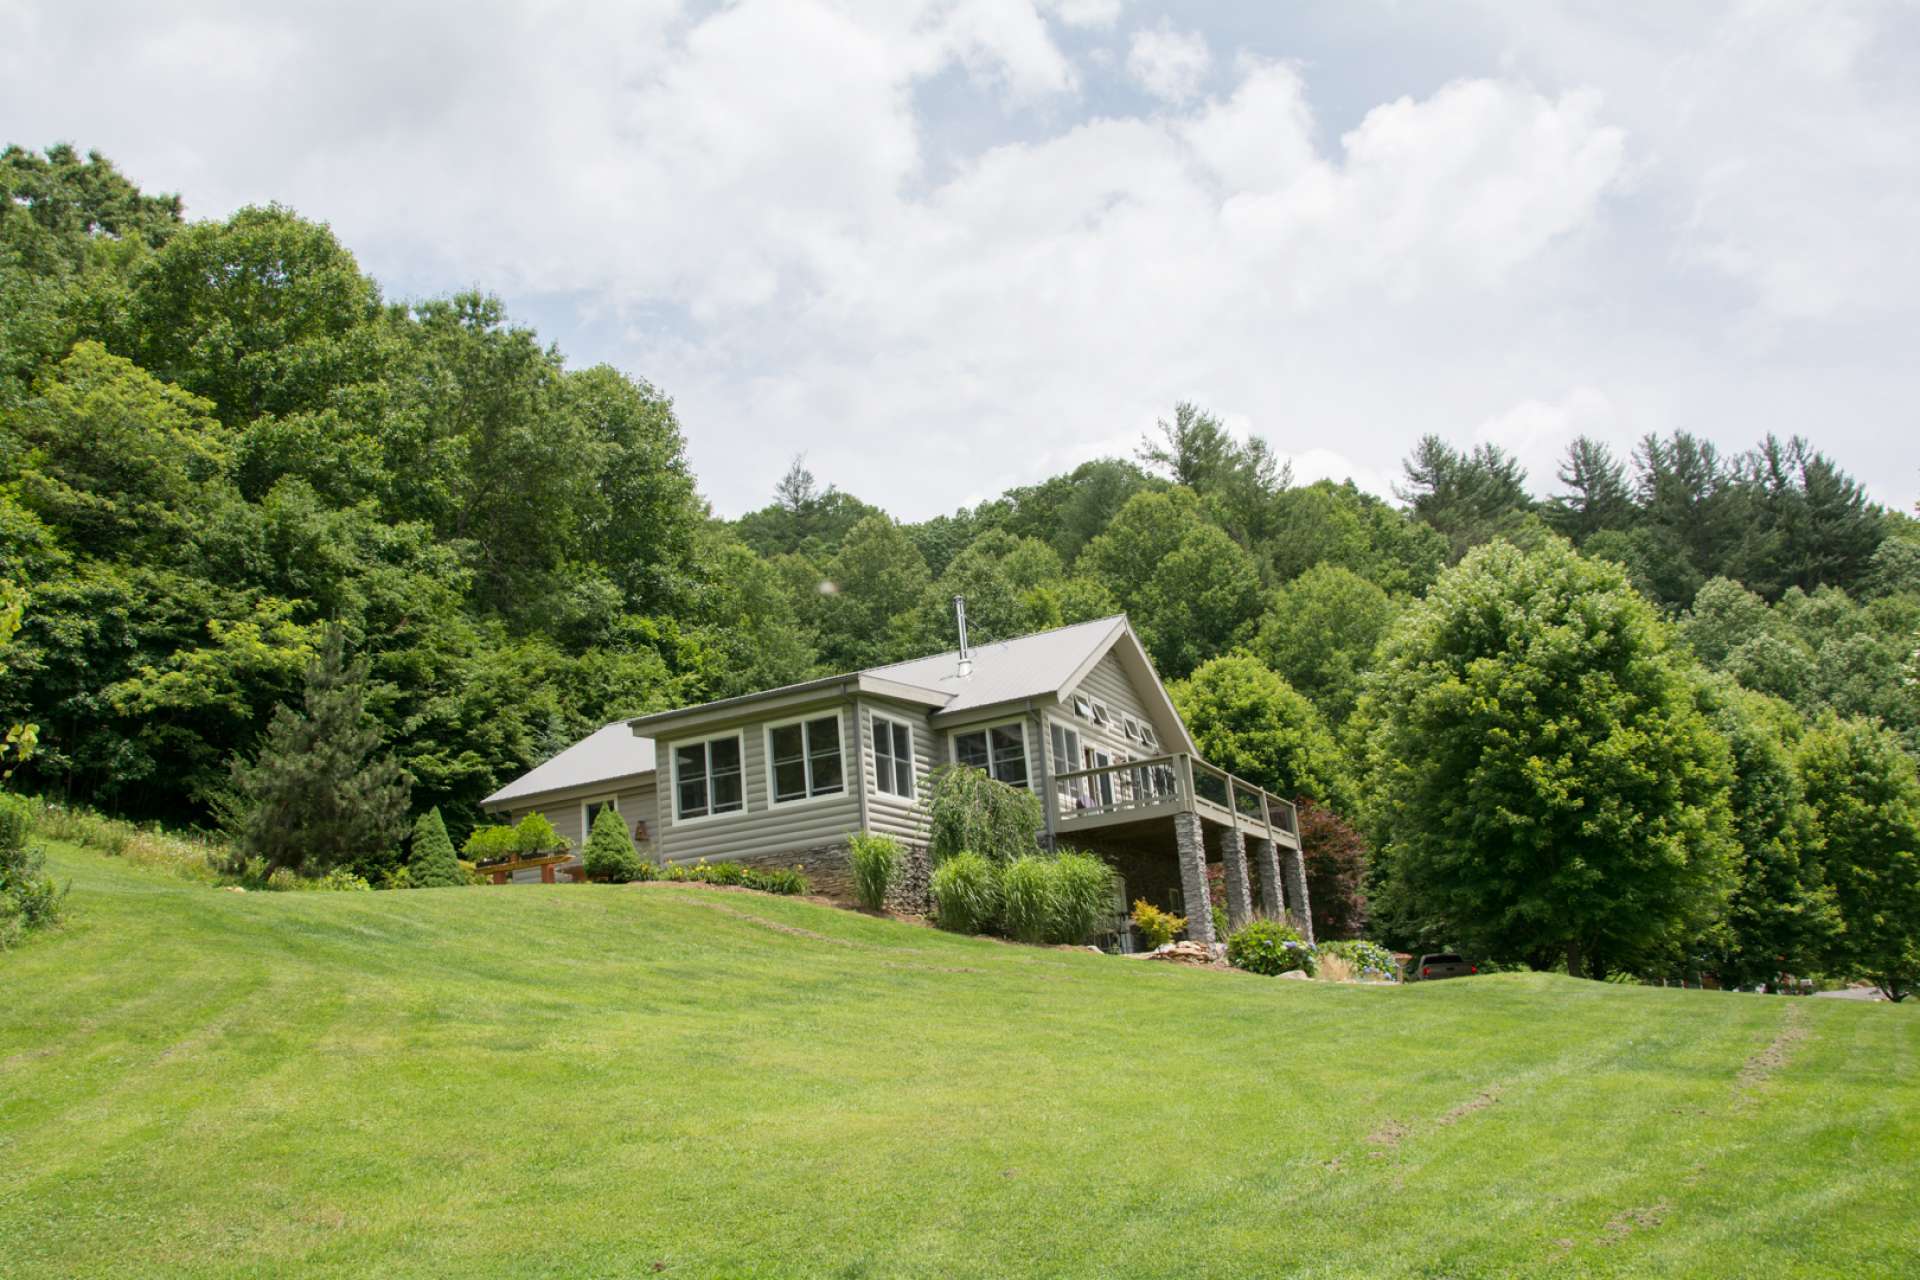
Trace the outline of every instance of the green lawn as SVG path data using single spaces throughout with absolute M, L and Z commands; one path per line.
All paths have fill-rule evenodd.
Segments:
M 608 1275 L 1049 1276 L 1912 1275 L 1920 1271 L 1920 1015 L 1906 1007 L 1613 987 L 1532 974 L 1380 990 L 1297 983 L 962 939 L 788 900 L 687 886 L 536 887 L 369 894 L 231 894 L 56 845 L 52 868 L 74 882 L 72 924 L 0 958 L 0 1275 Z

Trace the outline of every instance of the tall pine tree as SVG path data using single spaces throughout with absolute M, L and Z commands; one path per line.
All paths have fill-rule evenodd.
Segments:
M 390 860 L 391 849 L 405 830 L 412 780 L 384 748 L 384 731 L 365 706 L 367 667 L 364 661 L 348 663 L 341 629 L 331 626 L 306 674 L 302 711 L 283 705 L 277 708 L 254 760 L 234 759 L 231 773 L 234 791 L 231 818 L 236 849 L 242 857 L 264 859 L 269 869 L 289 867 L 314 875 L 339 866 L 375 867 Z

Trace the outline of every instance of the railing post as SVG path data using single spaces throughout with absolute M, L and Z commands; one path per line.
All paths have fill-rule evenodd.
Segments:
M 1183 808 L 1188 812 L 1196 811 L 1196 794 L 1191 757 L 1182 753 L 1175 756 L 1177 778 L 1182 788 Z

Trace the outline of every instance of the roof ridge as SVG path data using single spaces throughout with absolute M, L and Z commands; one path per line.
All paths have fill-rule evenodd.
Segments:
M 1127 615 L 1123 612 L 1097 618 L 983 642 L 968 647 L 975 652 L 988 646 L 1009 644 L 1018 641 L 1037 638 L 1079 628 L 1093 626 L 1100 623 L 1125 622 Z M 959 651 L 957 647 L 953 649 L 939 650 L 912 658 L 899 660 L 880 666 L 864 668 L 852 674 L 872 674 L 892 668 L 920 663 L 950 654 L 957 655 Z

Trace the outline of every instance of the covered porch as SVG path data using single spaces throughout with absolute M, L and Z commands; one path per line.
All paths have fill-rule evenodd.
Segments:
M 1162 906 L 1173 906 L 1176 887 L 1190 940 L 1218 942 L 1210 912 L 1207 873 L 1209 860 L 1222 864 L 1229 926 L 1236 929 L 1256 913 L 1289 921 L 1311 942 L 1312 926 L 1295 805 L 1188 753 L 1173 753 L 1053 775 L 1046 809 L 1047 831 L 1054 841 L 1101 854 L 1121 872 L 1127 903 L 1142 896 Z

